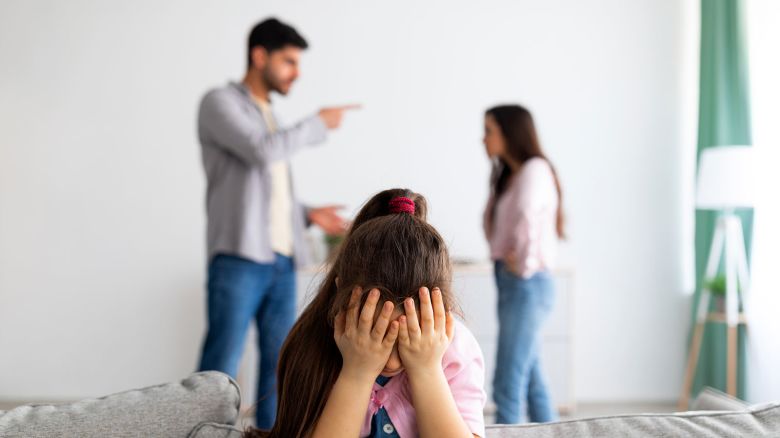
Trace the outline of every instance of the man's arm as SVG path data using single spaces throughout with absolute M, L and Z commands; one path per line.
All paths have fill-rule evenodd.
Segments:
M 220 90 L 208 92 L 201 104 L 199 118 L 202 133 L 219 146 L 226 149 L 248 164 L 261 166 L 271 162 L 287 159 L 304 146 L 324 142 L 327 135 L 327 127 L 320 115 L 313 115 L 286 129 L 281 129 L 274 133 L 269 133 L 263 124 L 247 116 L 242 110 L 238 101 L 227 92 Z

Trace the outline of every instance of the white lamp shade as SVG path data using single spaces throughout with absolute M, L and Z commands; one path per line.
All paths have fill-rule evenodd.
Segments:
M 753 206 L 754 200 L 756 173 L 753 158 L 753 148 L 748 146 L 719 146 L 705 149 L 700 158 L 697 186 L 696 207 L 705 210 L 719 210 Z

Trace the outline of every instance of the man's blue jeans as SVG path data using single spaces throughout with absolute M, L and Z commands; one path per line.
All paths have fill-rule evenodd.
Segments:
M 495 263 L 495 275 L 498 291 L 499 334 L 495 374 L 493 384 L 493 398 L 497 405 L 496 424 L 515 424 L 520 422 L 527 410 L 528 420 L 532 422 L 549 422 L 557 419 L 540 365 L 538 350 L 538 333 L 542 324 L 551 311 L 554 300 L 554 284 L 551 275 L 545 271 L 537 273 L 530 278 L 524 279 L 508 271 L 503 262 L 499 261 Z
M 250 322 L 254 319 L 257 325 L 258 339 L 260 353 L 257 389 L 256 424 L 260 429 L 269 429 L 274 423 L 277 405 L 276 394 L 276 371 L 280 348 L 295 320 L 296 306 L 295 272 L 292 258 L 277 254 L 273 264 L 260 264 L 235 256 L 219 254 L 213 258 L 208 267 L 208 330 L 204 344 L 199 369 L 220 371 L 235 377 Z

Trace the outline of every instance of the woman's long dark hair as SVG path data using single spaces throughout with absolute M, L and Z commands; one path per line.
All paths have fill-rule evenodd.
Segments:
M 562 192 L 560 182 L 556 170 L 541 148 L 532 115 L 528 110 L 519 105 L 502 105 L 491 108 L 486 111 L 486 116 L 491 116 L 498 126 L 505 141 L 507 154 L 516 162 L 523 164 L 532 158 L 538 157 L 546 160 L 552 171 L 558 197 L 558 208 L 556 214 L 556 231 L 560 239 L 565 238 L 564 219 L 562 204 Z M 507 162 L 499 158 L 491 184 L 491 190 L 494 196 L 494 204 L 489 217 L 490 223 L 492 223 L 496 202 L 505 191 L 512 172 Z
M 451 288 L 451 266 L 445 242 L 436 230 L 426 222 L 427 204 L 422 196 L 406 189 L 392 189 L 378 193 L 365 204 L 356 217 L 315 296 L 294 325 L 282 348 L 278 368 L 278 410 L 274 426 L 270 431 L 250 430 L 245 433 L 245 437 L 295 438 L 308 436 L 313 432 L 342 366 L 342 358 L 335 342 L 333 321 L 338 312 L 347 308 L 351 290 L 356 286 L 362 286 L 364 293 L 360 305 L 364 303 L 368 291 L 372 288 L 380 289 L 380 302 L 389 300 L 399 305 L 408 297 L 416 298 L 420 287 L 440 287 L 446 308 L 453 309 L 455 304 Z M 415 214 L 390 212 L 389 202 L 396 197 L 408 197 L 415 203 Z

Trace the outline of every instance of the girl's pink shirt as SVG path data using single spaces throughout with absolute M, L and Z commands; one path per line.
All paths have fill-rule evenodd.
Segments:
M 484 386 L 485 375 L 483 354 L 474 336 L 464 324 L 455 319 L 453 338 L 442 359 L 443 370 L 459 412 L 472 433 L 481 437 L 485 437 L 485 431 L 483 411 L 486 401 Z M 384 387 L 375 382 L 367 412 L 359 435 L 364 438 L 370 434 L 372 417 L 380 408 L 384 407 L 394 427 L 401 438 L 409 438 L 418 437 L 418 430 L 415 409 L 412 402 L 412 396 L 407 374 L 403 371 L 389 380 Z

